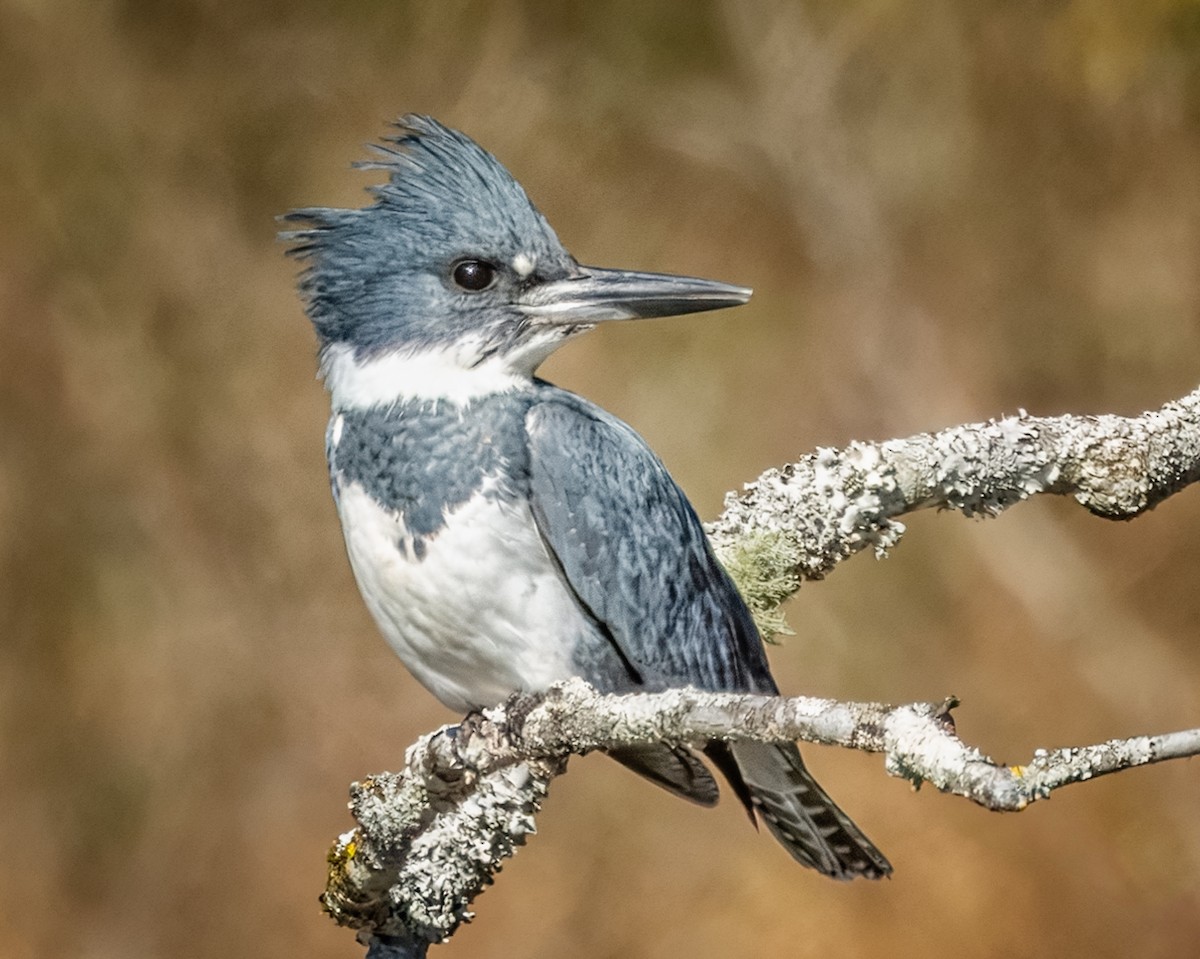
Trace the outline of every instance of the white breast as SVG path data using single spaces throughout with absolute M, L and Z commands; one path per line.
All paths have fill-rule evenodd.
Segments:
M 399 515 L 383 508 L 355 482 L 339 488 L 339 509 L 351 564 L 366 603 L 387 640 L 414 676 L 448 707 L 460 711 L 497 704 L 517 690 L 537 690 L 574 674 L 571 657 L 573 642 L 583 624 L 573 596 L 566 589 L 539 536 L 527 503 L 505 504 L 478 494 L 448 516 L 446 527 L 424 542 L 424 558 L 416 559 L 412 539 Z

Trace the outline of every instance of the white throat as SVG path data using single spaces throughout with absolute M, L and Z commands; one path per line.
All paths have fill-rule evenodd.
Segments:
M 321 370 L 335 410 L 359 409 L 416 400 L 443 401 L 463 405 L 477 398 L 517 389 L 529 382 L 529 378 L 512 370 L 509 364 L 496 357 L 471 365 L 461 356 L 445 350 L 428 350 L 408 353 L 394 352 L 364 359 L 356 357 L 352 348 L 343 344 L 333 344 L 323 352 Z

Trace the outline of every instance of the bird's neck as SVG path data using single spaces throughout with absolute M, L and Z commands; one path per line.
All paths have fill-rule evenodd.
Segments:
M 322 351 L 321 373 L 330 392 L 334 410 L 350 410 L 420 401 L 446 402 L 461 406 L 483 397 L 519 389 L 531 384 L 531 376 L 516 371 L 497 357 L 475 361 L 450 350 L 429 349 L 410 352 L 398 351 L 359 357 L 352 348 L 341 344 L 332 344 Z

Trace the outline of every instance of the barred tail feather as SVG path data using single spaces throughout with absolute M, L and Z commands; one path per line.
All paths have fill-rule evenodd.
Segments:
M 850 819 L 835 804 L 808 772 L 795 744 L 730 743 L 733 762 L 741 778 L 750 802 L 775 837 L 796 860 L 833 878 L 845 880 L 861 877 L 876 879 L 888 876 L 892 870 L 890 863 Z

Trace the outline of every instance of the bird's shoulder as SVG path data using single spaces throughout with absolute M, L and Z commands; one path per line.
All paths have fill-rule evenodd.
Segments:
M 628 490 L 631 483 L 648 482 L 670 491 L 672 499 L 684 496 L 659 458 L 641 436 L 628 424 L 584 397 L 542 381 L 537 380 L 525 417 L 527 441 L 531 449 L 543 457 L 549 457 L 557 451 L 570 454 L 570 461 L 558 464 L 579 474 L 598 471 L 608 477 L 612 485 Z M 633 476 L 623 472 L 628 469 L 637 470 Z

